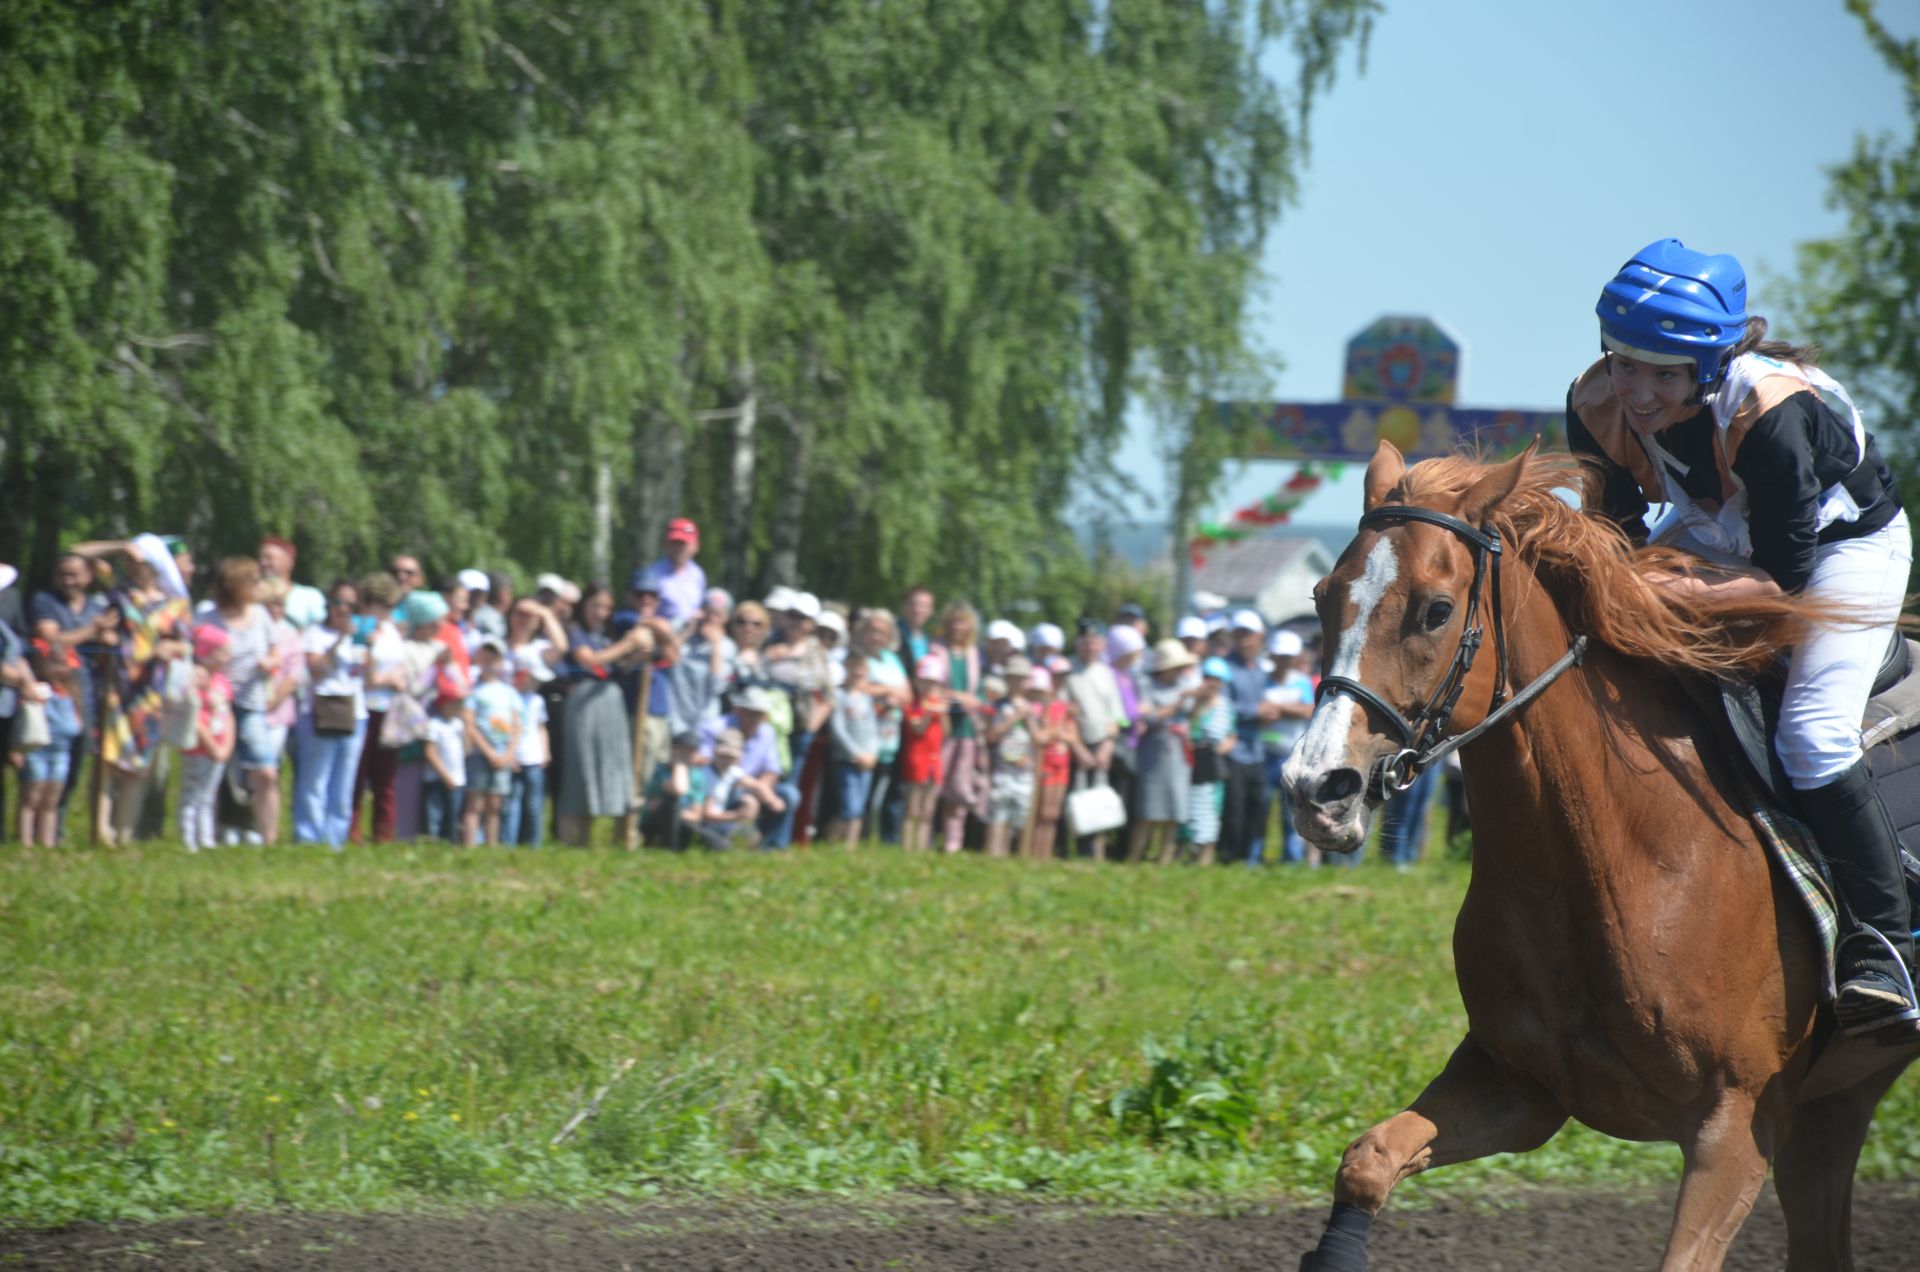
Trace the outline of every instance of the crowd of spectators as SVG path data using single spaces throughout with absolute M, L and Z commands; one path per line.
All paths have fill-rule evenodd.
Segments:
M 813 840 L 853 848 L 872 836 L 911 850 L 1154 861 L 1314 863 L 1275 796 L 1280 769 L 1313 709 L 1316 653 L 1293 628 L 1272 629 L 1252 610 L 1184 618 L 1156 640 L 1142 607 L 1127 604 L 1111 617 L 1021 626 L 913 587 L 898 608 L 847 608 L 787 586 L 742 602 L 707 584 L 694 523 L 672 521 L 659 559 L 632 572 L 625 594 L 543 573 L 522 596 L 505 574 L 467 568 L 430 584 L 418 555 L 397 554 L 384 569 L 321 590 L 294 582 L 296 547 L 277 537 L 215 566 L 196 600 L 194 559 L 180 542 L 154 537 L 74 545 L 37 592 L 0 565 L 0 743 L 15 779 L 17 818 L 0 818 L 25 844 L 57 844 L 77 790 L 91 791 L 94 837 L 111 845 L 174 833 L 189 851 L 276 841 L 288 799 L 294 841 L 332 847 L 430 837 L 472 843 L 586 845 L 597 820 L 612 819 L 617 843 L 777 850 Z M 1416 858 L 1434 774 L 1390 807 L 1384 849 L 1396 863 Z M 175 809 L 164 807 L 177 765 Z

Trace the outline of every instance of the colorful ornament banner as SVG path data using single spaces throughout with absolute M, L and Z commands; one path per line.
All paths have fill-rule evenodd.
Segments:
M 1194 565 L 1204 565 L 1206 552 L 1223 543 L 1239 542 L 1256 534 L 1265 528 L 1286 523 L 1302 503 L 1328 480 L 1337 480 L 1345 467 L 1342 463 L 1305 462 L 1278 492 L 1237 510 L 1226 523 L 1209 522 L 1199 525 L 1187 546 Z

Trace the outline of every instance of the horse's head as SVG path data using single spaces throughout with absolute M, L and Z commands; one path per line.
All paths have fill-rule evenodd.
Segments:
M 1418 520 L 1395 520 L 1364 526 L 1314 593 L 1329 656 L 1324 672 L 1369 690 L 1376 702 L 1336 683 L 1326 684 L 1306 729 L 1283 768 L 1282 782 L 1299 834 L 1325 851 L 1352 852 L 1364 843 L 1371 814 L 1386 794 L 1375 776 L 1395 770 L 1395 758 L 1413 744 L 1402 730 L 1407 722 L 1419 728 L 1422 711 L 1436 699 L 1454 668 L 1479 580 L 1473 543 L 1457 531 Z M 1513 491 L 1532 453 L 1532 448 L 1508 463 L 1481 469 L 1462 490 L 1421 496 L 1421 506 L 1477 528 L 1491 509 Z M 1391 444 L 1382 441 L 1365 474 L 1366 511 L 1404 502 L 1405 460 Z M 1476 717 L 1494 692 L 1494 658 L 1474 659 L 1460 702 Z M 1492 602 L 1482 595 L 1474 625 L 1492 627 Z

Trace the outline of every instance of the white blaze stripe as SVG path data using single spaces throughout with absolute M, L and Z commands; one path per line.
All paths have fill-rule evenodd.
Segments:
M 1368 555 L 1363 575 L 1348 589 L 1354 608 L 1353 618 L 1342 631 L 1329 672 L 1365 684 L 1359 668 L 1373 612 L 1397 577 L 1397 556 L 1392 542 L 1382 535 Z M 1317 706 L 1288 766 L 1300 774 L 1319 774 L 1344 765 L 1356 702 L 1345 690 L 1335 689 Z

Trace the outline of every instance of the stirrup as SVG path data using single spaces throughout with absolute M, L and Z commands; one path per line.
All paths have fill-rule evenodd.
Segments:
M 1868 938 L 1882 946 L 1888 962 L 1894 970 L 1890 976 L 1879 968 L 1870 967 L 1866 970 L 1886 977 L 1904 996 L 1905 1009 L 1890 1007 L 1885 1013 L 1875 1013 L 1851 1023 L 1847 1021 L 1839 1002 L 1839 990 L 1845 986 L 1837 987 L 1835 1015 L 1843 1033 L 1849 1036 L 1874 1034 L 1895 1025 L 1920 1020 L 1920 998 L 1917 998 L 1911 970 L 1892 943 L 1884 934 L 1873 928 L 1861 926 L 1840 941 L 1836 947 L 1836 963 L 1848 942 Z

